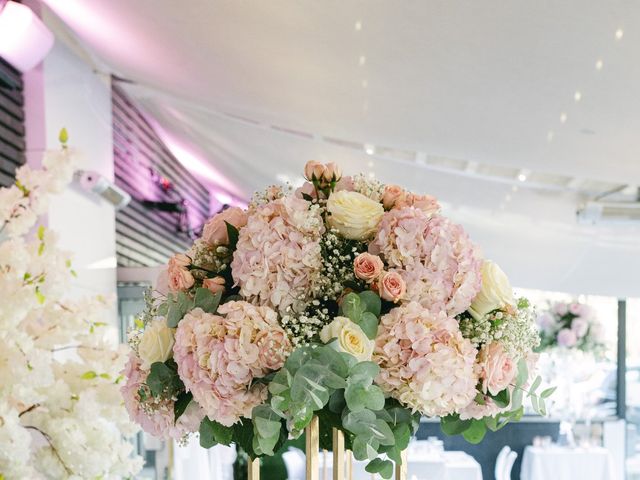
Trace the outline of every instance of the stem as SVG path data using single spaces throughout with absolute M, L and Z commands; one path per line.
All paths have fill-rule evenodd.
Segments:
M 40 404 L 35 404 L 31 406 L 19 413 L 19 417 L 21 417 L 26 414 L 32 411 L 40 406 Z
M 97 351 L 106 351 L 106 349 L 97 347 L 94 347 L 82 345 L 67 345 L 69 346 L 59 347 L 51 349 L 51 352 L 55 352 L 67 350 L 72 349 L 87 349 Z
M 25 426 L 26 429 L 31 429 L 36 431 L 40 433 L 47 441 L 54 454 L 69 475 L 73 475 L 73 472 L 65 463 L 54 446 L 52 442 L 51 437 L 45 432 L 39 428 L 34 426 Z

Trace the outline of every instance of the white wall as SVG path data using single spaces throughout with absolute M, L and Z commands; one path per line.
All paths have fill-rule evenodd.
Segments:
M 93 68 L 83 61 L 58 39 L 53 49 L 44 61 L 40 72 L 36 71 L 26 77 L 27 98 L 39 99 L 44 91 L 43 101 L 28 104 L 27 129 L 36 132 L 43 127 L 44 145 L 49 149 L 59 149 L 58 135 L 61 128 L 66 127 L 69 133 L 69 144 L 77 153 L 79 169 L 96 171 L 113 181 L 113 152 L 111 110 L 111 92 L 109 78 L 94 73 Z M 74 267 L 78 274 L 72 295 L 92 295 L 99 294 L 115 298 L 116 290 L 115 225 L 115 212 L 113 207 L 102 199 L 88 195 L 73 186 L 51 202 L 47 222 L 49 227 L 59 234 L 60 247 L 74 254 Z M 39 152 L 42 148 L 36 135 L 28 146 L 30 163 L 37 164 L 40 160 Z M 110 315 L 110 319 L 115 325 L 117 321 L 115 300 Z

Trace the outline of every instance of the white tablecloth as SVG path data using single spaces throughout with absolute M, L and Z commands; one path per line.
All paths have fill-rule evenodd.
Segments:
M 524 451 L 521 469 L 521 480 L 614 480 L 613 463 L 610 453 L 605 448 L 589 448 L 589 449 L 558 447 L 553 446 L 545 448 L 529 446 Z

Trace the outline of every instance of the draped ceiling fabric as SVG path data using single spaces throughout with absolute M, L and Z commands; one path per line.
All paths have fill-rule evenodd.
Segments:
M 290 180 L 295 184 L 306 160 L 339 161 L 346 172 L 371 172 L 379 180 L 438 195 L 450 216 L 463 223 L 477 242 L 486 246 L 485 254 L 500 263 L 519 287 L 623 296 L 640 296 L 640 225 L 578 225 L 575 218 L 577 204 L 612 187 L 640 184 L 640 63 L 640 11 L 632 2 L 530 1 L 459 2 L 317 1 L 308 0 L 159 2 L 152 0 L 45 0 L 49 7 L 65 22 L 98 66 L 130 81 L 124 87 L 155 120 L 169 143 L 207 164 L 196 168 L 214 186 L 232 197 L 247 199 L 255 188 Z M 557 188 L 530 188 L 527 182 L 499 181 L 477 173 L 481 171 L 550 174 L 567 180 Z M 437 166 L 459 164 L 456 172 Z M 60 21 L 50 14 L 50 25 Z M 439 164 L 430 158 L 449 159 Z

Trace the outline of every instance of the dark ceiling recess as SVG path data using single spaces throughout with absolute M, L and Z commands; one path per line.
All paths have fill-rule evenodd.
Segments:
M 23 86 L 23 82 L 21 74 L 0 57 L 0 186 L 8 186 L 14 182 L 16 169 L 25 163 L 25 120 Z

